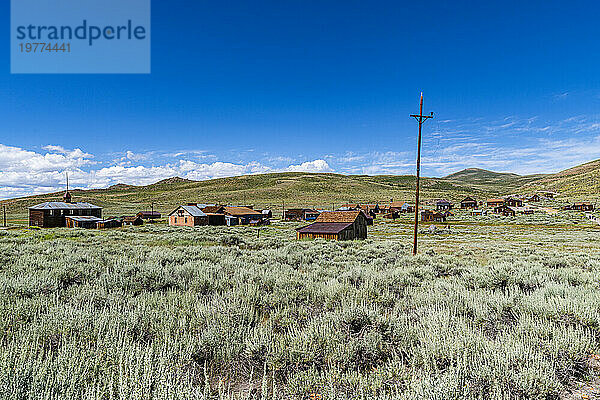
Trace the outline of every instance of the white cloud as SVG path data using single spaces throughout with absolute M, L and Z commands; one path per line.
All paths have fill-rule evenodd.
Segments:
M 291 172 L 311 172 L 316 173 L 333 172 L 332 168 L 329 165 L 325 160 L 321 159 L 316 160 L 307 162 L 297 165 L 291 165 L 285 170 Z

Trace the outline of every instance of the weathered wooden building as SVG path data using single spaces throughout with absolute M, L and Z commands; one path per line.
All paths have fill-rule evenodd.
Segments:
M 592 203 L 588 202 L 581 202 L 577 203 L 574 203 L 571 207 L 572 210 L 585 211 L 592 211 L 594 210 L 594 206 Z
M 364 212 L 357 210 L 353 211 L 334 211 L 322 212 L 313 224 L 297 229 L 297 239 L 320 238 L 331 240 L 344 240 L 365 239 L 367 236 L 367 223 Z
M 261 221 L 265 217 L 262 213 L 245 206 L 224 206 L 224 215 L 234 218 L 237 218 L 239 224 L 243 225 L 247 225 L 254 221 Z
M 487 202 L 487 207 L 493 208 L 494 207 L 498 207 L 504 205 L 505 201 L 503 198 L 497 198 L 493 199 L 488 199 Z
M 309 221 L 316 220 L 320 213 L 319 211 L 313 209 L 307 208 L 297 208 L 293 209 L 289 209 L 285 211 L 285 216 L 284 221 Z
M 505 204 L 510 207 L 522 207 L 523 205 L 523 200 L 517 198 L 509 197 L 506 199 L 504 204 Z
M 123 224 L 121 219 L 117 218 L 107 218 L 109 219 L 104 219 L 101 221 L 97 222 L 97 228 L 100 229 L 105 229 L 122 227 Z
M 122 219 L 122 224 L 126 226 L 138 226 L 143 225 L 144 222 L 141 216 L 137 215 L 133 216 L 124 216 Z
M 157 211 L 141 211 L 136 215 L 145 220 L 151 220 L 160 219 L 161 217 L 161 213 Z
M 89 216 L 101 219 L 102 215 L 102 207 L 96 206 L 92 204 L 84 202 L 46 202 L 29 207 L 29 226 L 34 226 L 46 228 L 61 227 L 67 227 L 66 217 L 71 216 Z M 70 194 L 67 199 L 70 201 Z
M 453 208 L 453 204 L 447 200 L 443 199 L 442 200 L 438 200 L 436 203 L 436 210 L 439 211 L 445 211 L 450 210 Z
M 421 221 L 424 222 L 445 222 L 448 214 L 429 210 L 424 210 L 420 213 L 421 217 Z
M 494 207 L 494 213 L 503 215 L 504 216 L 514 216 L 516 215 L 516 211 L 514 207 L 511 207 L 505 204 L 503 204 L 498 206 Z
M 89 216 L 66 216 L 65 219 L 66 227 L 71 228 L 78 228 L 95 229 L 98 227 L 98 223 L 102 221 L 102 219 L 97 217 L 87 215 Z
M 461 209 L 476 209 L 478 204 L 476 200 L 469 196 L 468 196 L 460 202 L 460 205 Z

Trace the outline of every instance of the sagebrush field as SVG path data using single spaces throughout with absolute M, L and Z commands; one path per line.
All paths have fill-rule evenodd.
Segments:
M 65 229 L 0 232 L 0 399 L 82 399 L 274 398 L 323 399 L 348 398 L 439 398 L 558 398 L 570 390 L 574 382 L 594 378 L 588 359 L 600 351 L 600 229 L 582 222 L 576 225 L 550 225 L 551 221 L 523 217 L 487 225 L 466 220 L 421 235 L 421 255 L 411 257 L 409 220 L 377 221 L 368 240 L 351 242 L 294 241 L 294 223 L 278 223 L 258 230 L 244 227 L 171 228 L 161 225 L 105 231 L 69 230 Z

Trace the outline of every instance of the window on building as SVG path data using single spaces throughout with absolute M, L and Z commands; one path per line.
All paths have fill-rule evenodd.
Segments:
M 174 217 L 174 223 L 177 223 L 177 217 Z
M 186 218 L 185 216 L 185 222 L 187 225 L 188 220 L 187 216 Z

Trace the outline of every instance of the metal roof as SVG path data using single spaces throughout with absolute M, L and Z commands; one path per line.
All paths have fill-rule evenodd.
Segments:
M 81 222 L 96 222 L 103 221 L 102 219 L 97 217 L 91 216 L 67 216 L 66 218 L 76 221 Z
M 84 202 L 71 203 L 61 202 L 47 202 L 38 204 L 28 208 L 34 210 L 44 210 L 65 209 L 102 209 L 102 207 L 96 206 L 92 204 Z
M 197 206 L 183 205 L 178 208 L 182 208 L 192 216 L 197 217 L 202 217 L 207 215 Z M 177 210 L 176 208 L 176 210 L 171 213 L 172 214 Z
M 316 222 L 312 224 L 301 228 L 295 229 L 300 233 L 330 234 L 337 233 L 342 231 L 352 225 L 352 223 L 342 222 Z

